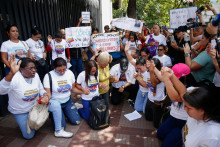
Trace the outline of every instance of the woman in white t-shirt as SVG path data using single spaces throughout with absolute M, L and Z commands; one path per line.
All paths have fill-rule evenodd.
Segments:
M 136 33 L 132 32 L 131 32 L 129 36 L 129 41 L 128 41 L 130 45 L 129 52 L 128 50 L 129 54 L 131 54 L 133 49 L 136 54 L 137 51 L 138 55 L 142 47 L 142 45 L 140 41 L 140 39 L 139 41 L 136 35 Z
M 49 100 L 49 98 L 45 90 L 44 89 L 42 84 L 37 73 L 36 72 L 36 67 L 33 59 L 27 58 L 22 58 L 21 60 L 22 62 L 19 61 L 20 67 L 19 71 L 14 75 L 11 82 L 7 84 L 8 88 L 4 86 L 1 88 L 5 89 L 2 91 L 1 89 L 1 94 L 7 94 L 8 92 L 9 99 L 8 103 L 9 103 L 8 107 L 9 113 L 10 111 L 13 115 L 15 119 L 18 124 L 23 136 L 25 139 L 29 139 L 33 138 L 35 134 L 35 130 L 31 128 L 31 131 L 28 135 L 27 130 L 27 123 L 30 110 L 32 109 L 35 103 L 35 100 L 40 96 L 42 97 L 40 103 L 43 104 L 48 104 Z
M 165 84 L 169 96 L 172 100 L 180 102 L 183 101 L 185 106 L 185 110 L 189 116 L 187 119 L 186 125 L 183 129 L 183 142 L 186 147 L 197 147 L 201 146 L 218 147 L 220 146 L 220 109 L 219 104 L 220 106 L 220 100 L 215 89 L 210 89 L 201 87 L 195 88 L 193 90 L 186 92 L 186 89 L 182 82 L 179 81 L 177 77 L 173 74 L 172 69 L 164 68 L 161 73 L 162 76 L 161 79 Z
M 93 60 L 89 60 L 88 62 L 87 60 L 85 67 L 85 71 L 82 71 L 79 75 L 77 79 L 76 87 L 83 92 L 82 97 L 82 102 L 83 108 L 80 108 L 79 111 L 80 115 L 86 120 L 90 119 L 89 118 L 90 112 L 90 102 L 94 96 L 99 96 L 99 88 L 101 84 L 99 84 L 99 77 L 98 68 L 96 62 Z
M 63 39 L 62 38 L 62 33 L 59 31 L 55 33 L 55 40 L 54 38 L 53 40 L 51 35 L 48 35 L 48 44 L 46 48 L 47 53 L 48 52 L 52 51 L 52 55 L 51 66 L 53 66 L 53 62 L 56 58 L 61 57 L 66 60 L 67 60 L 68 64 L 70 61 L 70 53 L 69 48 L 67 42 Z M 66 56 L 67 54 L 67 58 Z
M 52 83 L 50 87 L 50 83 L 49 74 L 46 74 L 43 82 L 44 84 L 45 89 L 47 92 L 50 98 L 49 105 L 49 111 L 52 112 L 55 126 L 55 131 L 54 135 L 57 137 L 72 137 L 73 133 L 64 131 L 65 125 L 65 120 L 64 113 L 70 123 L 76 125 L 80 124 L 80 117 L 78 113 L 77 109 L 71 98 L 71 91 L 75 93 L 82 93 L 81 91 L 76 88 L 75 87 L 75 77 L 72 71 L 68 70 L 66 60 L 60 57 L 59 57 L 54 60 L 54 65 L 53 63 L 54 70 L 50 71 L 50 72 Z M 52 89 L 51 91 L 51 87 L 52 85 Z
M 10 65 L 8 60 L 10 59 L 10 55 L 13 54 L 15 54 L 16 61 L 17 61 L 22 58 L 27 57 L 33 58 L 32 57 L 30 53 L 26 44 L 18 39 L 19 35 L 18 29 L 16 25 L 9 25 L 6 30 L 9 37 L 9 40 L 6 41 L 2 43 L 1 50 L 1 54 L 2 62 L 6 65 L 5 72 L 6 76 L 9 73 L 10 69 Z
M 46 60 L 46 52 L 45 47 L 43 41 L 40 40 L 42 35 L 42 32 L 40 28 L 36 26 L 34 26 L 31 31 L 32 37 L 25 41 L 27 45 L 29 48 L 29 50 L 34 59 L 38 61 L 38 60 L 42 59 Z M 38 75 L 39 75 L 42 82 L 45 75 L 48 71 L 48 64 L 47 66 L 46 61 L 44 65 L 42 65 L 38 62 L 36 62 Z

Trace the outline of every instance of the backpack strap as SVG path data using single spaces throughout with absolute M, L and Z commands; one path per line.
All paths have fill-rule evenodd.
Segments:
M 51 95 L 52 97 L 52 78 L 50 73 L 48 73 L 49 81 L 50 85 L 50 89 Z

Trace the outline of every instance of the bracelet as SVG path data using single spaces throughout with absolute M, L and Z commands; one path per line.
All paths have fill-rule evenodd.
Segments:
M 41 101 L 42 97 L 39 97 L 38 103 L 41 104 Z

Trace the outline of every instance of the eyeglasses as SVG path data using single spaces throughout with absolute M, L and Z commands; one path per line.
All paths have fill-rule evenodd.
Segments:
M 55 70 L 56 73 L 61 74 L 59 73 L 64 73 L 68 70 L 66 69 L 62 70 Z
M 38 69 L 35 67 L 31 67 L 29 68 L 25 68 L 28 70 L 32 71 L 36 71 Z
M 158 51 L 163 51 L 163 49 L 158 49 Z

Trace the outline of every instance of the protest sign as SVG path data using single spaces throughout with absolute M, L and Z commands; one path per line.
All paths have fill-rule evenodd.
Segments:
M 82 14 L 82 23 L 90 23 L 90 12 L 82 12 L 81 16 Z
M 90 43 L 91 28 L 90 26 L 88 27 L 74 27 L 66 28 L 65 30 L 66 40 L 69 45 L 70 49 L 71 48 L 88 47 L 90 44 Z
M 195 20 L 197 19 L 196 13 L 197 9 L 197 7 L 189 7 L 187 8 L 170 9 L 169 11 L 170 15 L 170 28 L 174 29 L 180 27 L 178 26 L 182 26 L 186 25 L 187 19 L 191 18 Z
M 120 50 L 120 42 L 119 33 L 117 32 L 115 33 L 103 33 L 91 35 L 93 36 L 92 42 L 93 44 L 93 48 L 94 52 L 96 50 L 101 50 L 109 52 L 119 52 Z
M 112 20 L 112 26 L 116 26 L 114 27 L 120 28 L 125 30 L 134 31 L 132 32 L 137 32 L 141 33 L 142 29 L 143 23 L 142 21 L 130 18 L 123 17 L 125 18 L 117 18 Z

